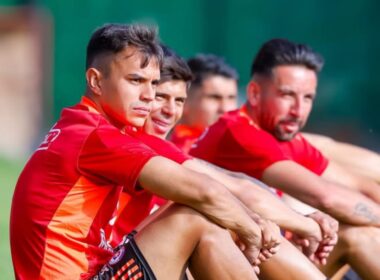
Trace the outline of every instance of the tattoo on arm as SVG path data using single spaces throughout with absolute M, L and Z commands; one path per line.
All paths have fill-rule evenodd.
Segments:
M 354 211 L 354 215 L 358 215 L 367 218 L 369 221 L 377 223 L 380 220 L 378 216 L 373 213 L 370 207 L 369 207 L 364 203 L 360 202 L 355 205 Z

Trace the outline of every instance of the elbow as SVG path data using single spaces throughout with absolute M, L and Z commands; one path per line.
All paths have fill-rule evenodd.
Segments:
M 198 174 L 201 181 L 197 190 L 197 198 L 195 203 L 199 204 L 200 205 L 212 205 L 217 204 L 218 201 L 222 201 L 223 199 L 226 195 L 230 195 L 230 192 L 222 185 L 218 183 L 210 177 L 207 175 L 202 174 Z
M 333 193 L 321 192 L 315 197 L 316 205 L 312 205 L 316 208 L 317 208 L 322 211 L 327 213 L 331 213 L 336 204 L 335 205 L 334 200 L 335 194 Z

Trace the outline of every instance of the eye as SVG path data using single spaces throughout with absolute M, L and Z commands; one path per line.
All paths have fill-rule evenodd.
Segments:
M 153 80 L 151 84 L 153 85 L 151 86 L 157 87 L 158 83 L 159 85 L 159 80 Z
M 141 83 L 142 81 L 142 79 L 140 78 L 135 77 L 137 78 L 130 78 L 129 80 L 132 84 L 136 84 L 137 85 Z
M 174 101 L 179 105 L 183 105 L 185 102 L 185 98 L 179 98 Z
M 155 100 L 160 101 L 164 100 L 164 96 L 162 94 L 156 93 Z
M 222 98 L 223 97 L 217 94 L 210 94 L 205 97 L 211 100 L 221 100 Z
M 305 100 L 312 102 L 314 101 L 314 95 L 310 94 L 308 95 L 307 95 L 303 98 L 305 98 Z

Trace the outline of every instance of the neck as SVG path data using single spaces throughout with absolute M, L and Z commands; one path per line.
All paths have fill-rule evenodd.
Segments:
M 87 90 L 85 93 L 85 97 L 89 99 L 91 102 L 91 104 L 85 104 L 88 106 L 92 108 L 98 113 L 105 117 L 111 124 L 121 130 L 124 130 L 126 125 L 123 123 L 117 121 L 113 118 L 109 117 L 109 115 L 104 111 L 102 106 L 98 98 L 89 92 Z
M 247 115 L 251 120 L 253 122 L 257 125 L 259 126 L 260 125 L 258 120 L 257 113 L 257 109 L 254 109 L 249 102 L 246 102 L 245 105 L 246 109 L 246 113 Z

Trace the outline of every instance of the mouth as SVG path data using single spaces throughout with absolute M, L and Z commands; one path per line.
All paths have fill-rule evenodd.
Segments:
M 157 119 L 153 118 L 152 121 L 156 127 L 156 128 L 162 132 L 166 132 L 168 130 L 172 127 L 172 123 L 170 122 L 159 119 Z
M 281 125 L 285 131 L 285 132 L 290 133 L 292 133 L 298 131 L 300 127 L 300 123 L 296 121 L 285 121 L 287 122 L 282 122 Z
M 151 110 L 149 109 L 151 108 L 147 107 L 139 106 L 140 107 L 135 107 L 134 106 L 133 111 L 139 116 L 145 117 L 149 115 Z

